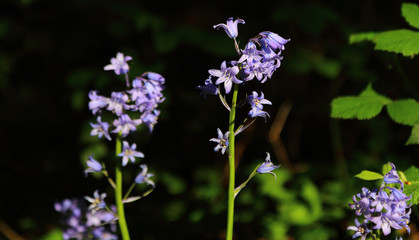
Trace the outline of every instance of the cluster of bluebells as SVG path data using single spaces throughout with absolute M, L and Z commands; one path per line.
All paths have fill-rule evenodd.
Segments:
M 391 229 L 400 229 L 405 228 L 410 234 L 410 229 L 408 225 L 410 220 L 411 206 L 408 202 L 411 198 L 403 193 L 404 187 L 404 183 L 400 178 L 393 163 L 389 163 L 392 169 L 385 175 L 382 183 L 379 189 L 374 189 L 370 191 L 368 188 L 362 188 L 362 192 L 353 196 L 353 203 L 349 204 L 350 208 L 354 209 L 357 216 L 363 216 L 362 224 L 356 217 L 355 220 L 355 226 L 348 227 L 348 230 L 355 231 L 353 238 L 361 237 L 362 240 L 365 240 L 370 233 L 374 230 L 382 230 L 383 234 L 387 235 L 391 233 Z
M 144 158 L 144 154 L 136 150 L 137 146 L 135 143 L 130 144 L 127 140 L 129 135 L 136 131 L 139 124 L 144 124 L 152 132 L 158 118 L 160 112 L 157 108 L 164 100 L 163 92 L 165 80 L 159 73 L 147 72 L 136 78 L 130 83 L 128 73 L 130 69 L 128 63 L 132 58 L 121 53 L 117 53 L 116 57 L 111 59 L 111 64 L 105 66 L 103 70 L 113 70 L 116 75 L 125 75 L 126 83 L 128 89 L 124 91 L 116 91 L 112 92 L 110 97 L 99 95 L 99 92 L 95 90 L 89 91 L 89 108 L 96 117 L 96 123 L 90 123 L 92 129 L 89 135 L 101 138 L 105 138 L 110 141 L 112 140 L 111 134 L 119 135 L 115 138 L 121 137 L 122 143 L 122 151 L 118 155 L 121 159 L 121 165 L 126 166 L 129 162 L 135 163 L 137 158 Z M 64 223 L 67 227 L 63 234 L 64 239 L 118 239 L 112 232 L 115 232 L 115 228 L 114 223 L 117 219 L 114 207 L 109 207 L 105 202 L 106 193 L 99 193 L 99 191 L 95 191 L 93 197 L 86 196 L 85 200 L 90 202 L 90 206 L 84 209 L 80 200 L 73 200 L 65 199 L 60 203 L 55 203 L 55 209 L 59 212 L 63 214 L 65 219 Z M 95 159 L 91 154 L 86 162 L 87 167 L 85 170 L 86 177 L 89 173 L 101 173 L 106 176 L 113 187 L 115 188 L 115 183 L 109 177 L 104 165 Z M 139 166 L 142 170 L 136 176 L 133 184 L 140 184 L 145 183 L 149 185 L 154 189 L 156 184 L 149 178 L 154 175 L 148 172 L 148 168 L 146 164 L 142 164 Z M 137 200 L 143 196 L 124 198 L 123 203 L 131 202 Z M 104 121 L 104 112 L 108 112 L 112 117 L 110 122 Z M 111 225 L 110 232 L 104 227 L 108 222 Z
M 79 240 L 90 239 L 102 239 L 104 240 L 119 239 L 115 234 L 116 230 L 116 219 L 114 212 L 110 212 L 115 210 L 115 206 L 111 207 L 111 211 L 105 210 L 105 205 L 100 203 L 104 200 L 100 198 L 100 196 L 95 196 L 95 198 L 89 198 L 95 202 L 97 197 L 99 197 L 100 201 L 87 207 L 83 199 L 65 199 L 60 202 L 56 202 L 54 206 L 56 211 L 60 212 L 63 216 L 62 223 L 66 227 L 63 231 L 63 239 L 75 239 Z M 94 195 L 98 194 L 96 191 Z
M 255 79 L 261 83 L 265 83 L 280 66 L 283 58 L 281 54 L 285 44 L 291 40 L 283 38 L 274 32 L 266 31 L 260 33 L 255 37 L 250 39 L 243 49 L 240 49 L 236 39 L 238 35 L 238 24 L 244 24 L 245 20 L 239 19 L 233 20 L 233 18 L 228 18 L 227 23 L 214 25 L 215 29 L 223 29 L 230 38 L 234 40 L 236 50 L 239 56 L 237 60 L 227 61 L 223 61 L 219 69 L 209 69 L 210 76 L 205 81 L 203 85 L 197 87 L 203 96 L 210 95 L 218 95 L 227 109 L 230 110 L 230 108 L 221 94 L 221 86 L 223 86 L 226 94 L 230 93 L 234 84 L 243 85 L 250 81 Z M 251 118 L 262 117 L 266 120 L 269 114 L 263 110 L 264 104 L 271 105 L 271 102 L 265 98 L 263 92 L 253 91 L 251 95 L 247 96 L 246 100 L 250 106 L 250 110 L 247 115 Z M 229 132 L 224 133 L 218 128 L 218 138 L 210 139 L 218 144 L 214 149 L 216 151 L 220 150 L 224 154 L 229 145 L 228 138 Z

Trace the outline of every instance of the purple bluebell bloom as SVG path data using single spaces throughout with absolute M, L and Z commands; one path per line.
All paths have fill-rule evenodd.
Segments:
M 253 91 L 251 96 L 250 94 L 247 98 L 248 103 L 251 105 L 251 109 L 248 115 L 253 118 L 256 117 L 264 117 L 266 120 L 266 116 L 270 117 L 268 116 L 270 115 L 266 112 L 262 111 L 263 107 L 263 104 L 266 104 L 271 105 L 272 103 L 268 100 L 264 98 L 264 95 L 262 91 L 260 96 L 258 96 L 257 92 Z
M 152 132 L 156 123 L 157 123 L 158 117 L 160 114 L 160 110 L 154 110 L 150 112 L 146 112 L 142 114 L 141 118 L 144 124 L 149 128 L 150 132 Z
M 141 119 L 131 120 L 131 118 L 126 114 L 122 114 L 119 119 L 114 120 L 113 124 L 116 128 L 112 131 L 110 132 L 115 133 L 121 133 L 122 135 L 122 137 L 126 137 L 131 131 L 135 131 L 136 130 L 136 126 L 142 123 L 142 121 Z
M 389 163 L 390 167 L 391 165 L 391 170 L 386 174 L 384 176 L 383 185 L 385 184 L 389 184 L 396 183 L 401 185 L 402 188 L 404 184 L 403 183 L 400 179 L 396 170 L 396 168 L 394 164 L 393 163 Z
M 353 204 L 349 204 L 349 207 L 355 210 L 355 214 L 359 216 L 363 214 L 366 218 L 370 218 L 372 213 L 374 212 L 374 202 L 377 196 L 376 190 L 371 191 L 367 188 L 363 187 L 362 189 L 362 193 L 359 193 L 353 196 Z M 359 200 L 356 199 L 359 198 Z
M 362 225 L 356 217 L 354 221 L 355 222 L 355 226 L 350 226 L 346 229 L 349 230 L 355 231 L 354 235 L 352 237 L 353 239 L 359 237 L 361 237 L 361 240 L 365 240 L 367 235 L 372 231 L 368 228 L 367 224 L 369 221 L 368 219 L 364 219 Z
M 86 163 L 87 164 L 87 168 L 85 170 L 85 175 L 88 176 L 86 175 L 90 172 L 101 172 L 102 170 L 102 164 L 95 160 L 92 155 L 90 155 Z
M 105 70 L 114 70 L 115 74 L 119 75 L 128 73 L 129 69 L 129 64 L 128 66 L 127 62 L 133 59 L 129 56 L 125 56 L 124 58 L 124 54 L 119 52 L 118 52 L 116 56 L 116 58 L 111 58 L 111 64 L 105 66 L 104 69 Z
M 106 203 L 104 201 L 105 196 L 106 198 L 106 193 L 99 194 L 98 190 L 97 189 L 94 193 L 94 194 L 93 198 L 88 196 L 83 197 L 92 204 L 88 207 L 88 210 L 92 212 L 94 214 L 97 210 L 102 209 L 103 209 L 106 207 Z
M 62 236 L 64 240 L 71 239 L 83 240 L 88 239 L 119 239 L 114 233 L 116 232 L 116 219 L 115 214 L 101 208 L 94 213 L 85 210 L 87 210 L 84 203 L 79 199 L 64 199 L 63 201 L 54 203 L 54 206 L 56 211 L 62 214 L 63 225 L 65 226 Z M 114 212 L 116 212 L 115 206 L 111 206 Z
M 111 138 L 108 132 L 109 126 L 110 125 L 106 122 L 102 122 L 101 120 L 101 116 L 98 116 L 97 119 L 97 124 L 90 123 L 91 127 L 93 128 L 90 133 L 91 136 L 93 136 L 97 135 L 99 139 L 103 136 L 109 140 L 111 140 Z
M 219 91 L 219 89 L 212 83 L 211 76 L 209 78 L 205 80 L 204 84 L 202 87 L 201 85 L 197 86 L 197 89 L 201 90 L 200 96 L 201 95 L 203 95 L 205 99 L 207 97 L 205 96 L 209 94 L 212 95 L 218 95 Z
M 150 185 L 154 188 L 155 187 L 155 183 L 149 178 L 153 176 L 153 174 L 151 173 L 146 173 L 148 172 L 148 168 L 147 165 L 143 164 L 139 166 L 142 168 L 142 172 L 137 175 L 135 179 L 135 183 L 139 184 L 144 183 L 146 183 Z
M 281 37 L 277 34 L 269 31 L 265 31 L 260 33 L 259 34 L 260 38 L 258 42 L 261 44 L 262 48 L 265 52 L 269 53 L 272 51 L 270 50 L 275 51 L 279 50 L 280 51 L 285 49 L 284 45 L 291 40 L 289 39 L 285 39 Z
M 216 152 L 221 149 L 221 153 L 224 154 L 227 149 L 228 145 L 229 145 L 229 141 L 228 140 L 230 132 L 228 130 L 224 135 L 222 132 L 218 127 L 217 130 L 218 138 L 212 138 L 209 140 L 218 143 L 214 149 Z
M 237 19 L 233 21 L 233 17 L 231 17 L 227 19 L 227 23 L 225 24 L 218 24 L 213 26 L 214 29 L 218 29 L 220 28 L 224 29 L 228 36 L 233 39 L 237 37 L 238 35 L 238 23 L 245 24 L 245 21 L 241 19 Z
M 121 116 L 123 113 L 123 109 L 128 110 L 130 109 L 129 105 L 127 105 L 128 100 L 129 102 L 129 98 L 125 93 L 119 92 L 112 92 L 111 97 L 111 98 L 108 105 L 107 110 L 112 111 L 118 116 Z
M 135 163 L 135 157 L 144 158 L 144 154 L 140 152 L 136 151 L 136 144 L 134 143 L 130 146 L 128 142 L 127 141 L 123 141 L 123 147 L 122 151 L 118 156 L 122 157 L 122 166 L 126 166 L 129 160 L 133 163 Z
M 88 95 L 90 100 L 89 103 L 89 110 L 91 110 L 93 114 L 95 114 L 101 110 L 101 108 L 107 107 L 109 99 L 105 97 L 98 95 L 98 91 L 94 90 L 91 90 Z
M 217 77 L 215 84 L 218 85 L 222 83 L 224 83 L 224 87 L 227 94 L 230 92 L 232 87 L 233 83 L 239 84 L 243 82 L 243 81 L 238 79 L 236 76 L 239 72 L 239 68 L 236 64 L 238 63 L 234 61 L 230 62 L 232 66 L 231 67 L 227 67 L 227 62 L 223 61 L 221 65 L 221 69 L 220 70 L 216 69 L 210 69 L 209 72 L 211 76 Z
M 258 167 L 257 172 L 260 174 L 267 173 L 271 174 L 275 177 L 275 181 L 277 177 L 275 173 L 271 172 L 274 170 L 280 167 L 279 165 L 277 166 L 273 165 L 272 161 L 271 163 L 270 155 L 267 151 L 266 153 L 267 155 L 264 162 Z
M 384 235 L 389 235 L 392 228 L 397 229 L 405 228 L 410 234 L 410 229 L 408 225 L 410 218 L 411 209 L 410 208 L 411 204 L 406 203 L 411 199 L 411 196 L 406 196 L 403 192 L 403 183 L 400 179 L 396 171 L 395 164 L 389 163 L 392 168 L 384 177 L 381 187 L 377 190 L 370 191 L 366 188 L 362 188 L 362 192 L 353 197 L 354 203 L 348 205 L 355 210 L 355 213 L 359 216 L 363 215 L 366 219 L 375 224 L 374 229 L 381 229 Z M 400 189 L 393 187 L 395 185 L 387 186 L 387 184 L 400 184 Z M 360 198 L 358 201 L 356 197 Z

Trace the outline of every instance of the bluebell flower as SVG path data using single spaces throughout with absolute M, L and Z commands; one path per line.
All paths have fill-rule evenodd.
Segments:
M 102 164 L 95 160 L 91 154 L 88 158 L 88 159 L 87 163 L 86 161 L 87 167 L 85 170 L 85 171 L 86 177 L 89 172 L 101 172 L 102 170 Z
M 136 130 L 136 126 L 142 123 L 142 120 L 140 119 L 133 120 L 126 114 L 122 114 L 119 118 L 119 119 L 114 120 L 113 124 L 116 128 L 112 131 L 110 132 L 115 133 L 121 133 L 122 135 L 122 137 L 126 137 L 131 131 L 135 131 Z
M 205 80 L 204 84 L 202 87 L 201 85 L 197 86 L 197 89 L 201 90 L 200 96 L 201 95 L 203 95 L 205 99 L 207 97 L 205 96 L 209 94 L 212 95 L 218 95 L 219 91 L 219 89 L 212 83 L 211 76 L 209 78 Z
M 270 53 L 271 51 L 275 51 L 279 50 L 279 54 L 280 52 L 280 51 L 285 49 L 284 45 L 291 40 L 289 39 L 285 39 L 281 37 L 277 34 L 269 31 L 265 31 L 260 33 L 259 34 L 260 37 L 258 42 L 260 43 L 262 48 L 266 53 Z
M 118 239 L 117 235 L 113 234 L 116 232 L 116 220 L 115 214 L 103 209 L 99 209 L 93 213 L 85 208 L 84 202 L 79 199 L 64 199 L 63 201 L 54 203 L 54 206 L 56 211 L 61 213 L 64 227 L 62 236 L 64 240 L 73 239 L 81 240 L 90 239 Z M 111 206 L 114 212 L 116 212 L 115 206 Z
M 233 39 L 237 37 L 238 35 L 238 23 L 245 24 L 245 21 L 241 19 L 237 19 L 233 21 L 233 17 L 231 17 L 227 19 L 227 23 L 225 24 L 218 24 L 213 26 L 215 30 L 216 29 L 220 28 L 224 29 L 228 36 Z
M 366 218 L 370 218 L 372 213 L 374 212 L 374 208 L 373 208 L 377 194 L 375 190 L 371 191 L 367 188 L 363 187 L 362 189 L 362 193 L 359 193 L 353 196 L 353 204 L 349 204 L 349 207 L 355 210 L 355 214 L 359 216 L 363 214 Z M 359 200 L 356 199 L 359 198 Z
M 123 141 L 123 147 L 122 151 L 118 156 L 122 157 L 122 166 L 126 166 L 129 160 L 133 163 L 135 163 L 135 159 L 136 157 L 143 158 L 144 156 L 144 154 L 140 152 L 136 151 L 136 144 L 134 143 L 130 146 L 128 142 L 127 141 Z
M 126 103 L 129 101 L 129 97 L 124 93 L 120 92 L 112 92 L 111 97 L 108 104 L 107 110 L 112 111 L 118 116 L 120 116 L 123 114 L 123 110 L 129 110 L 130 106 Z
M 355 231 L 354 235 L 352 237 L 353 239 L 359 237 L 361 237 L 361 240 L 365 240 L 367 235 L 372 231 L 368 228 L 367 224 L 369 221 L 368 219 L 364 219 L 362 225 L 356 217 L 354 221 L 355 222 L 355 226 L 351 226 L 346 229 L 349 230 Z
M 146 183 L 150 185 L 154 188 L 155 187 L 155 183 L 149 178 L 153 176 L 153 174 L 151 173 L 146 173 L 148 172 L 148 168 L 147 165 L 143 164 L 139 166 L 143 169 L 142 170 L 141 173 L 138 174 L 135 179 L 135 183 L 139 184 L 144 183 Z
M 388 173 L 384 175 L 383 184 L 390 184 L 395 183 L 400 184 L 403 189 L 403 183 L 400 179 L 396 170 L 396 168 L 394 164 L 393 163 L 389 163 L 391 167 L 391 169 Z
M 269 118 L 269 114 L 266 112 L 262 111 L 263 107 L 263 104 L 266 104 L 271 105 L 272 103 L 268 100 L 264 98 L 264 95 L 262 91 L 260 96 L 258 96 L 257 92 L 253 91 L 251 96 L 250 94 L 247 98 L 248 103 L 251 105 L 251 109 L 248 115 L 253 118 L 256 117 L 262 117 L 266 118 L 267 115 Z
M 160 114 L 160 110 L 154 110 L 152 111 L 143 113 L 141 116 L 141 119 L 144 124 L 149 128 L 150 132 L 152 132 L 156 123 L 157 123 L 158 117 Z
M 218 138 L 212 138 L 209 140 L 218 143 L 214 149 L 216 152 L 221 149 L 221 153 L 224 154 L 228 147 L 229 143 L 228 139 L 229 137 L 230 132 L 228 130 L 224 135 L 222 132 L 218 127 L 217 130 Z
M 90 100 L 88 106 L 89 104 L 89 110 L 91 110 L 93 114 L 95 114 L 100 111 L 100 110 L 108 105 L 108 99 L 105 97 L 98 95 L 98 91 L 94 90 L 91 90 L 88 95 Z
M 101 116 L 98 116 L 97 119 L 97 124 L 90 123 L 91 127 L 93 128 L 90 133 L 91 136 L 95 136 L 97 135 L 99 139 L 103 136 L 109 140 L 111 140 L 111 138 L 108 132 L 109 126 L 110 125 L 106 122 L 102 122 L 101 120 Z
M 85 196 L 85 199 L 89 202 L 91 203 L 87 210 L 91 211 L 94 214 L 97 210 L 102 209 L 103 209 L 106 207 L 106 203 L 104 201 L 105 196 L 106 198 L 106 193 L 99 194 L 98 190 L 97 189 L 94 193 L 94 194 L 93 198 L 88 196 Z
M 392 213 L 391 211 L 389 212 L 381 212 L 381 214 L 377 216 L 371 217 L 370 221 L 376 224 L 373 228 L 374 229 L 382 229 L 384 235 L 387 235 L 391 233 L 391 228 L 397 229 L 401 229 L 403 228 L 399 223 L 401 219 L 399 218 L 402 217 L 398 214 Z
M 279 165 L 277 166 L 276 166 L 272 163 L 270 157 L 270 155 L 267 151 L 267 155 L 264 162 L 258 167 L 257 172 L 260 174 L 267 173 L 271 174 L 275 177 L 275 181 L 277 177 L 275 173 L 271 172 L 274 170 L 280 167 Z
M 129 70 L 129 64 L 128 66 L 127 62 L 133 59 L 129 56 L 125 56 L 124 58 L 124 54 L 119 52 L 118 52 L 116 56 L 116 58 L 111 58 L 111 64 L 105 66 L 104 69 L 105 70 L 114 70 L 115 74 L 119 75 L 122 74 L 126 74 Z
M 243 81 L 238 79 L 236 76 L 239 72 L 239 68 L 236 64 L 238 63 L 234 61 L 230 62 L 232 66 L 231 67 L 227 67 L 227 62 L 223 61 L 221 65 L 221 69 L 220 70 L 216 69 L 210 69 L 209 71 L 210 75 L 211 75 L 218 78 L 215 82 L 216 86 L 222 83 L 224 83 L 225 92 L 228 94 L 231 90 L 233 83 L 239 84 L 243 82 Z

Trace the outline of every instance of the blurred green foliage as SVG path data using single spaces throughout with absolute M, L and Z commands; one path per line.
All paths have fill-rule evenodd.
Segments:
M 224 239 L 227 175 L 226 159 L 213 151 L 213 145 L 208 140 L 227 122 L 228 116 L 216 98 L 203 99 L 195 88 L 208 77 L 208 69 L 218 68 L 223 60 L 236 59 L 233 43 L 221 30 L 214 30 L 212 26 L 232 16 L 244 19 L 247 23 L 239 26 L 239 38 L 241 47 L 258 32 L 268 30 L 292 40 L 283 52 L 282 67 L 260 88 L 273 105 L 266 108 L 272 117 L 265 123 L 259 120 L 236 139 L 240 154 L 237 175 L 237 182 L 245 180 L 254 167 L 262 161 L 259 156 L 265 152 L 271 152 L 273 162 L 283 166 L 276 170 L 277 181 L 270 175 L 257 175 L 237 196 L 235 233 L 238 239 L 350 239 L 352 235 L 345 230 L 354 217 L 347 204 L 365 183 L 352 177 L 365 169 L 380 172 L 382 164 L 392 161 L 415 187 L 417 173 L 409 167 L 415 164 L 419 153 L 417 145 L 405 146 L 406 139 L 418 142 L 419 128 L 411 123 L 416 118 L 402 109 L 417 108 L 419 64 L 415 57 L 407 58 L 401 55 L 413 56 L 417 53 L 414 43 L 409 51 L 398 50 L 402 55 L 384 51 L 373 51 L 379 44 L 381 34 L 396 29 L 407 29 L 398 35 L 402 38 L 416 33 L 417 21 L 411 17 L 411 9 L 400 2 L 362 1 L 354 2 L 302 0 L 298 1 L 269 1 L 254 5 L 222 1 L 186 1 L 182 2 L 83 0 L 52 1 L 44 0 L 7 0 L 0 3 L 0 106 L 3 111 L 0 132 L 2 137 L 0 168 L 0 218 L 25 239 L 55 239 L 59 232 L 59 215 L 54 211 L 53 203 L 62 199 L 89 195 L 96 189 L 107 189 L 106 181 L 84 176 L 84 165 L 88 155 L 94 153 L 100 160 L 112 154 L 114 147 L 89 135 L 89 122 L 95 119 L 87 109 L 88 91 L 95 88 L 105 95 L 124 86 L 124 80 L 102 69 L 119 50 L 132 57 L 131 76 L 147 71 L 159 71 L 166 79 L 165 102 L 160 107 L 162 114 L 152 134 L 143 128 L 135 141 L 140 151 L 144 152 L 150 171 L 154 173 L 157 187 L 153 193 L 133 204 L 127 204 L 126 213 L 133 239 Z M 367 99 L 375 104 L 384 97 L 388 115 L 378 111 L 366 121 L 330 119 L 330 103 L 339 96 L 357 96 L 370 83 Z M 412 213 L 412 236 L 417 236 L 417 209 Z M 275 132 L 269 127 L 282 119 L 286 120 L 280 132 Z M 292 102 L 292 107 L 288 115 L 280 111 L 285 102 Z M 127 185 L 138 169 L 126 175 Z M 374 35 L 351 35 L 371 31 Z M 392 109 L 397 104 L 403 104 L 402 108 Z M 277 142 L 269 141 L 273 133 Z M 0 239 L 7 238 L 0 231 Z M 245 88 L 254 88 L 250 82 Z

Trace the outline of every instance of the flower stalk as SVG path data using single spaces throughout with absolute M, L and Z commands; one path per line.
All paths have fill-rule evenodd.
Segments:
M 234 207 L 235 187 L 235 128 L 235 124 L 236 110 L 238 91 L 238 84 L 234 84 L 234 87 L 232 99 L 231 109 L 229 117 L 229 133 L 230 131 L 229 140 L 229 175 L 228 198 L 228 208 L 227 225 L 227 229 L 226 240 L 233 240 L 234 211 Z
M 115 178 L 115 201 L 117 209 L 118 219 L 121 235 L 123 240 L 129 240 L 130 238 L 127 223 L 125 218 L 124 205 L 123 207 L 122 196 L 122 167 L 120 161 L 117 161 L 116 165 Z M 116 156 L 118 156 L 122 151 L 122 149 L 121 134 L 119 134 L 116 140 Z

